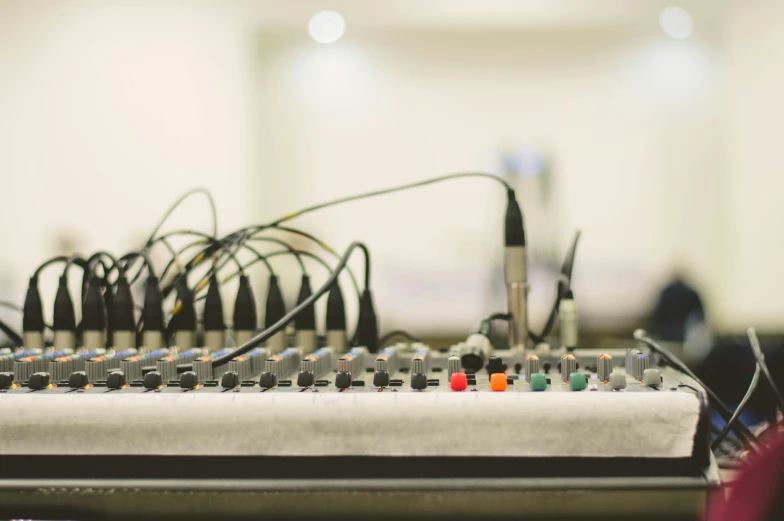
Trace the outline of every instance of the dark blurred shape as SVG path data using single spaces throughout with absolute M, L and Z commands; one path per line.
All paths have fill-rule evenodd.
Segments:
M 697 291 L 677 275 L 662 291 L 652 313 L 652 321 L 651 332 L 653 337 L 663 341 L 684 342 L 686 334 L 687 325 L 695 321 L 704 322 L 705 316 L 702 301 Z
M 784 436 L 779 432 L 784 425 L 779 423 L 762 436 L 761 451 L 758 455 L 751 456 L 748 465 L 731 481 L 725 484 L 713 495 L 707 512 L 706 521 L 778 521 L 784 519 Z

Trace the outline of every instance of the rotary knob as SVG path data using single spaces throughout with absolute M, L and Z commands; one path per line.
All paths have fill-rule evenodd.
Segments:
M 350 387 L 352 382 L 351 365 L 351 360 L 347 358 L 342 358 L 338 360 L 338 374 L 336 375 L 335 384 L 337 388 L 341 389 L 345 389 Z
M 161 373 L 157 371 L 150 371 L 144 375 L 143 382 L 143 386 L 147 389 L 155 389 L 159 388 L 163 385 L 164 381 Z
M 645 353 L 641 353 L 636 355 L 633 361 L 633 375 L 636 380 L 642 381 L 645 370 L 649 368 L 650 364 L 649 355 Z
M 525 357 L 525 375 L 526 381 L 530 383 L 532 375 L 540 372 L 539 357 L 534 354 L 530 354 Z
M 604 353 L 597 356 L 597 374 L 599 381 L 604 382 L 608 382 L 609 376 L 613 370 L 613 362 L 612 357 L 608 354 Z
M 411 376 L 410 383 L 412 389 L 419 390 L 424 390 L 427 386 L 427 377 L 425 373 L 425 367 L 424 360 L 420 357 L 414 357 L 411 362 Z
M 564 354 L 561 359 L 561 378 L 563 382 L 569 382 L 571 374 L 577 371 L 577 362 L 575 356 L 571 354 Z
M 379 357 L 375 360 L 374 365 L 374 377 L 373 382 L 374 386 L 379 387 L 384 387 L 388 386 L 390 382 L 389 366 L 388 359 Z
M 452 374 L 462 372 L 462 368 L 461 361 L 460 357 L 456 356 L 450 356 L 447 360 L 447 367 L 448 379 L 451 381 Z

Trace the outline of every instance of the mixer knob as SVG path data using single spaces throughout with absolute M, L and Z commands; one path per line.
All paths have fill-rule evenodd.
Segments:
M 75 371 L 69 376 L 68 381 L 69 388 L 74 389 L 78 389 L 86 387 L 89 383 L 87 375 L 85 371 Z
M 309 371 L 303 371 L 305 370 L 299 372 L 297 379 L 297 385 L 304 388 L 312 386 L 315 384 L 315 376 L 313 372 Z
M 612 390 L 618 390 L 625 389 L 627 384 L 626 380 L 626 376 L 625 374 L 613 372 L 608 376 L 608 382 Z
M 28 388 L 34 390 L 40 390 L 45 389 L 49 386 L 50 380 L 50 374 L 47 372 L 37 372 L 29 376 L 28 384 Z
M 542 391 L 546 390 L 547 384 L 547 380 L 546 376 L 542 373 L 535 373 L 531 375 L 529 383 L 532 391 Z
M 276 374 L 272 372 L 265 371 L 260 374 L 259 383 L 260 387 L 269 389 L 274 387 L 277 385 L 278 381 Z
M 451 381 L 452 374 L 462 372 L 461 359 L 457 356 L 450 356 L 447 361 L 447 369 L 448 377 Z
M 157 371 L 150 371 L 144 375 L 143 382 L 143 386 L 147 389 L 156 389 L 162 386 L 164 382 L 163 377 L 161 373 Z
M 539 363 L 539 358 L 536 354 L 531 354 L 526 356 L 525 361 L 525 375 L 526 381 L 530 382 L 532 375 L 540 372 Z
M 350 387 L 352 382 L 351 365 L 351 359 L 347 358 L 342 358 L 338 360 L 338 374 L 336 375 L 335 384 L 337 388 L 341 389 L 345 389 Z
M 575 357 L 571 354 L 564 354 L 561 359 L 561 377 L 562 381 L 567 382 L 570 380 L 570 375 L 577 371 L 577 362 Z
M 387 387 L 390 383 L 389 364 L 387 358 L 377 358 L 374 363 L 374 374 L 373 385 L 377 387 Z
M 649 368 L 644 370 L 642 379 L 643 383 L 647 386 L 654 387 L 658 387 L 662 384 L 662 379 L 660 370 L 656 368 Z
M 167 356 L 156 361 L 156 370 L 160 373 L 164 383 L 169 381 L 176 380 L 177 374 L 177 367 L 178 359 L 174 356 Z M 185 364 L 190 360 L 184 360 Z
M 638 354 L 642 352 L 638 349 L 628 349 L 626 353 L 625 366 L 626 372 L 629 374 L 633 374 L 633 368 L 634 360 Z
M 13 373 L 7 372 L 2 372 L 0 375 L 0 390 L 6 390 L 11 388 L 14 383 Z
M 427 377 L 425 373 L 425 367 L 424 360 L 418 357 L 414 357 L 411 362 L 411 373 L 410 384 L 412 389 L 419 390 L 424 390 L 427 386 Z
M 126 386 L 127 381 L 125 375 L 122 371 L 114 371 L 109 373 L 106 379 L 106 384 L 107 388 L 112 389 L 120 389 Z
M 221 386 L 225 389 L 231 389 L 235 388 L 240 385 L 240 379 L 238 373 L 234 371 L 228 371 L 222 375 L 221 380 Z
M 503 363 L 503 360 L 499 357 L 493 356 L 488 357 L 488 362 L 486 368 L 489 376 L 495 373 L 505 373 L 507 369 L 507 365 Z
M 587 385 L 587 381 L 585 375 L 580 372 L 570 372 L 569 382 L 571 390 L 576 391 L 580 391 L 585 389 Z
M 612 372 L 613 368 L 613 362 L 612 357 L 608 354 L 604 353 L 597 356 L 597 376 L 600 382 L 608 382 L 609 376 Z
M 186 389 L 194 389 L 198 387 L 199 383 L 199 379 L 197 374 L 193 371 L 186 371 L 180 375 L 180 387 Z
M 644 353 L 636 355 L 633 361 L 633 375 L 636 380 L 642 381 L 643 375 L 645 370 L 649 368 L 650 364 L 649 355 Z
M 462 372 L 456 372 L 451 375 L 450 380 L 450 388 L 454 391 L 462 391 L 466 389 L 468 385 L 467 375 Z

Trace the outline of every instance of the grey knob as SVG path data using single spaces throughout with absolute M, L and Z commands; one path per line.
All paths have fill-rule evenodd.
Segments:
M 661 377 L 661 373 L 659 369 L 655 368 L 649 368 L 644 370 L 643 375 L 642 381 L 646 386 L 655 387 L 659 387 L 662 381 Z
M 29 380 L 29 377 L 33 374 L 34 366 L 34 357 L 26 357 L 13 362 L 14 383 L 21 383 Z
M 636 355 L 633 361 L 633 375 L 636 380 L 642 381 L 643 375 L 645 370 L 649 368 L 650 362 L 648 354 L 642 353 Z
M 63 381 L 67 381 L 70 375 L 74 370 L 74 366 L 72 358 L 69 356 L 62 357 L 49 361 L 49 367 L 48 367 L 51 379 L 55 383 Z
M 85 370 L 89 382 L 93 384 L 99 381 L 103 381 L 107 379 L 107 362 L 106 357 L 100 355 L 99 357 L 93 358 L 85 362 Z
M 374 372 L 387 371 L 389 370 L 389 364 L 387 359 L 385 358 L 377 358 L 374 362 Z
M 338 372 L 345 373 L 350 373 L 351 369 L 351 359 L 342 358 L 338 360 Z
M 453 373 L 462 372 L 461 359 L 457 356 L 450 356 L 447 361 L 447 367 L 448 377 L 451 382 L 451 377 Z
M 613 372 L 613 358 L 608 354 L 604 353 L 597 356 L 597 376 L 600 382 L 608 382 L 610 374 Z
M 561 359 L 561 375 L 562 381 L 567 382 L 571 374 L 572 373 L 577 371 L 577 362 L 575 357 L 571 354 L 564 354 Z
M 142 358 L 138 356 L 136 356 L 125 359 L 120 362 L 120 369 L 125 375 L 127 381 L 133 382 L 142 379 Z
M 411 363 L 411 374 L 422 374 L 425 372 L 425 368 L 424 359 L 417 357 L 413 357 Z
M 633 375 L 633 364 L 634 358 L 642 352 L 638 349 L 629 349 L 626 353 L 625 366 L 626 372 Z
M 193 361 L 192 364 L 192 372 L 196 374 L 198 381 L 208 381 L 213 379 L 213 371 L 212 360 L 208 357 L 205 356 Z
M 626 375 L 622 373 L 611 373 L 608 378 L 608 382 L 612 390 L 618 390 L 626 388 Z
M 161 374 L 162 380 L 165 383 L 177 379 L 177 357 L 173 356 L 168 356 L 156 361 L 156 370 Z
M 525 375 L 526 381 L 530 383 L 531 375 L 535 374 L 540 372 L 540 364 L 539 357 L 534 354 L 530 354 L 525 357 Z

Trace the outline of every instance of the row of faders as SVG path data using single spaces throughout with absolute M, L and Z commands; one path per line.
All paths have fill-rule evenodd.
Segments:
M 28 381 L 33 374 L 47 371 L 49 361 L 61 357 L 66 356 L 72 352 L 65 350 L 61 350 L 16 358 L 13 362 L 14 382 L 20 384 Z
M 259 378 L 259 383 L 260 387 L 268 389 L 272 388 L 279 384 L 282 379 L 291 374 L 300 366 L 301 358 L 301 351 L 296 348 L 288 348 L 278 354 L 268 358 L 265 362 L 265 367 Z
M 368 350 L 364 347 L 355 347 L 341 357 L 338 361 L 338 372 L 335 379 L 335 386 L 340 389 L 345 389 L 351 387 L 354 376 L 360 375 L 364 372 L 365 364 L 365 358 Z
M 373 385 L 377 387 L 388 387 L 391 383 L 391 378 L 398 372 L 399 368 L 398 348 L 391 346 L 382 350 L 375 359 L 374 366 L 374 374 Z
M 144 354 L 138 354 L 121 360 L 119 370 L 123 372 L 127 382 L 143 381 L 143 368 L 156 362 L 160 359 L 168 355 L 168 350 L 164 349 L 160 349 Z
M 160 375 L 160 379 L 162 383 L 177 382 L 177 366 L 181 364 L 190 364 L 203 354 L 203 350 L 199 348 L 191 348 L 175 355 L 168 355 L 157 360 L 155 364 L 156 370 Z M 145 376 L 145 382 L 149 381 L 146 375 Z M 151 379 L 158 379 L 154 375 Z
M 229 361 L 227 371 L 222 374 L 221 379 L 221 386 L 226 389 L 232 389 L 238 387 L 245 381 L 249 381 L 258 374 L 262 372 L 267 355 L 267 349 L 258 347 L 252 350 Z
M 317 378 L 329 372 L 333 366 L 333 348 L 329 347 L 325 347 L 319 349 L 303 358 L 300 365 L 300 370 L 297 379 L 297 386 L 305 388 L 315 385 Z
M 48 371 L 51 377 L 52 382 L 57 383 L 68 382 L 72 373 L 85 371 L 86 362 L 100 355 L 102 350 L 78 352 L 71 355 L 59 357 L 49 361 L 48 367 Z

